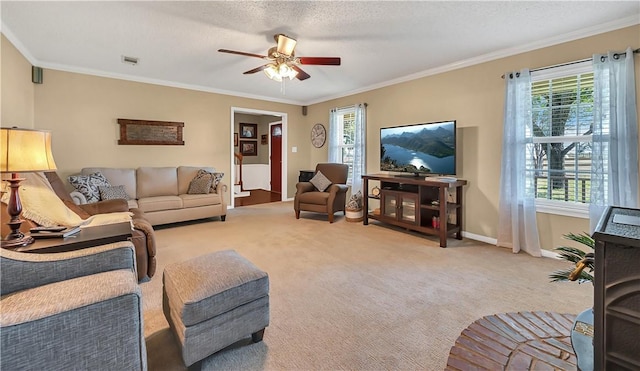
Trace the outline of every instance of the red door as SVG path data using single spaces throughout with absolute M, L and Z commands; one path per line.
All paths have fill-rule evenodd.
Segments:
M 271 162 L 271 166 L 270 170 L 271 174 L 271 191 L 281 193 L 282 191 L 282 183 L 281 185 L 282 174 L 282 124 L 270 125 L 270 135 L 271 151 L 270 156 Z

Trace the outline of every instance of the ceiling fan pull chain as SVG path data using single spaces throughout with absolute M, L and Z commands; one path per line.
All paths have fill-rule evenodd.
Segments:
M 282 95 L 286 95 L 286 88 L 285 90 L 286 79 L 284 78 L 282 78 L 281 83 L 281 93 Z

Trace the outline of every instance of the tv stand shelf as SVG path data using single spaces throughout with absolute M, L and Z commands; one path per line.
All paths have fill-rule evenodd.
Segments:
M 363 175 L 363 188 L 369 196 L 363 198 L 363 208 L 365 212 L 363 218 L 363 224 L 368 226 L 368 220 L 371 219 L 427 234 L 440 236 L 440 247 L 447 247 L 447 238 L 450 234 L 454 234 L 456 239 L 462 239 L 462 209 L 463 204 L 462 189 L 467 184 L 466 180 L 458 179 L 454 182 L 440 180 L 436 178 L 397 176 L 382 174 L 374 174 L 370 175 Z M 380 197 L 374 197 L 371 193 L 369 187 L 369 181 L 378 181 L 380 185 Z M 380 210 L 379 214 L 369 209 L 369 199 L 380 200 Z M 433 225 L 434 218 L 439 218 L 440 222 L 438 227 Z

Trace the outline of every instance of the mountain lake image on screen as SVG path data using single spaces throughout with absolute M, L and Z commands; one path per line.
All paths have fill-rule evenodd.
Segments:
M 380 129 L 380 169 L 384 171 L 413 173 L 417 176 L 421 174 L 446 175 L 456 175 L 456 120 L 450 121 L 407 125 L 384 128 Z

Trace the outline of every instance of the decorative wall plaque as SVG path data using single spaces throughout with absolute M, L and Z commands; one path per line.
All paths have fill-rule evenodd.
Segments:
M 118 119 L 118 123 L 120 126 L 120 138 L 117 143 L 120 145 L 184 145 L 183 136 L 183 132 L 184 122 L 178 122 L 152 121 L 142 120 Z

